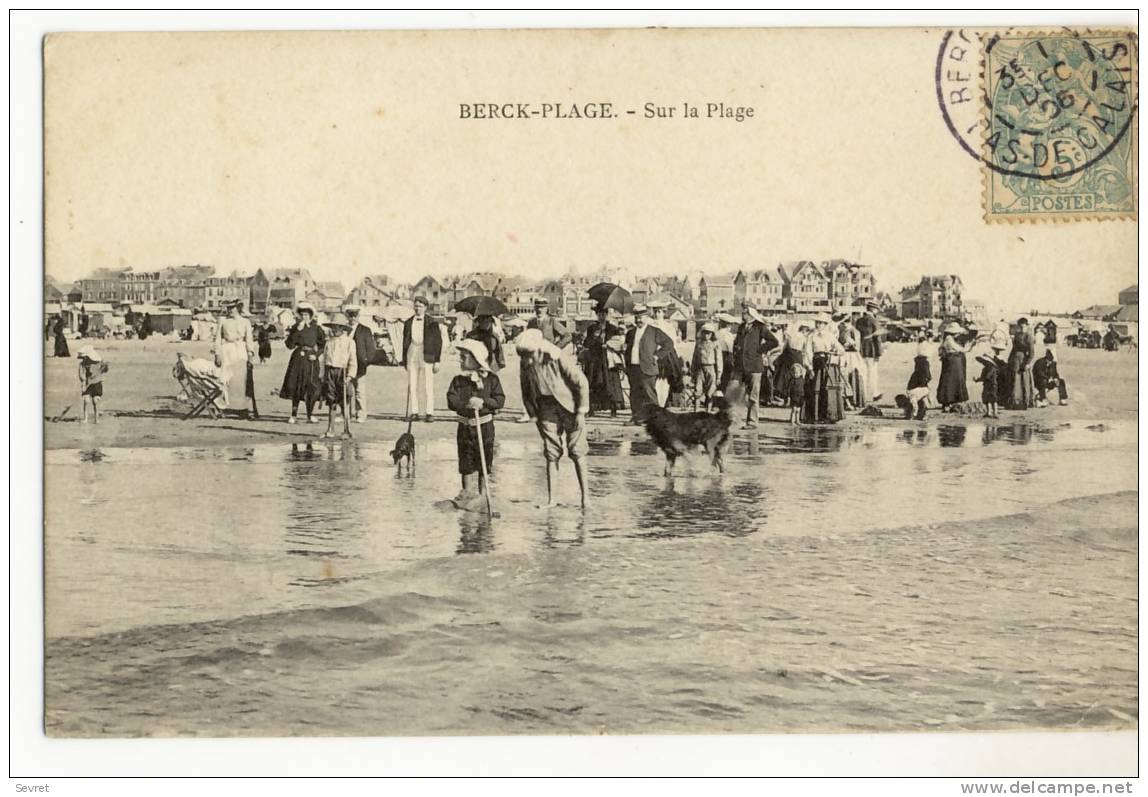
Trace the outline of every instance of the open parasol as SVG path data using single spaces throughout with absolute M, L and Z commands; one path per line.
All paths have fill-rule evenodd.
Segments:
M 633 301 L 631 293 L 627 290 L 613 283 L 603 282 L 595 285 L 587 290 L 588 296 L 596 302 L 599 308 L 612 309 L 624 315 L 633 311 Z
M 454 306 L 455 310 L 467 313 L 473 316 L 500 316 L 507 313 L 508 309 L 504 303 L 493 296 L 481 295 L 467 297 L 457 302 Z

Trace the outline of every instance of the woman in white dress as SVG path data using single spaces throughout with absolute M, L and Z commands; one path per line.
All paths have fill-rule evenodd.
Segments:
M 213 353 L 225 388 L 222 395 L 223 406 L 229 408 L 231 404 L 230 399 L 235 380 L 239 379 L 237 396 L 243 397 L 246 383 L 246 364 L 256 350 L 252 323 L 242 315 L 243 305 L 242 301 L 235 301 L 229 306 L 228 315 L 220 320 L 216 327 Z

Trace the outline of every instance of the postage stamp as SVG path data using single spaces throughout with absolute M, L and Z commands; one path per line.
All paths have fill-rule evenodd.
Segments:
M 983 38 L 983 99 L 981 134 L 984 215 L 987 222 L 1136 218 L 1137 161 L 1136 142 L 1138 91 L 1136 34 L 1129 32 L 1113 33 L 1012 31 Z

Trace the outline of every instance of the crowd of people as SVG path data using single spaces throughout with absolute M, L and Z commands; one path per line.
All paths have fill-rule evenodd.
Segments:
M 523 421 L 537 425 L 547 469 L 548 496 L 553 504 L 559 462 L 565 456 L 572 461 L 583 504 L 586 500 L 586 419 L 597 412 L 616 416 L 629 409 L 629 424 L 642 424 L 654 406 L 708 411 L 735 381 L 746 399 L 744 429 L 756 429 L 763 406 L 789 408 L 789 423 L 836 423 L 849 411 L 880 416 L 882 333 L 875 303 L 853 313 L 767 318 L 751 303 L 742 304 L 740 318 L 724 312 L 701 324 L 688 360 L 679 351 L 679 327 L 665 318 L 668 304 L 656 302 L 632 306 L 632 322 L 624 325 L 610 307 L 596 307 L 597 319 L 579 335 L 550 313 L 545 299 L 539 299 L 527 328 L 515 337 L 507 334 L 497 315 L 479 315 L 455 346 L 461 371 L 448 386 L 445 403 L 458 424 L 457 449 L 463 501 L 478 496 L 494 467 L 495 435 L 493 416 L 506 406 L 507 394 L 498 374 L 506 367 L 506 346 L 513 344 L 518 354 Z M 1011 325 L 1003 321 L 987 334 L 950 322 L 940 329 L 939 342 L 920 337 L 905 390 L 893 400 L 907 418 L 925 419 L 931 406 L 967 412 L 969 403 L 967 357 L 983 340 L 990 352 L 976 357 L 984 416 L 1068 402 L 1067 384 L 1059 372 L 1056 331 L 1021 318 Z M 348 305 L 319 324 L 313 307 L 301 301 L 284 340 L 290 353 L 278 396 L 291 404 L 287 423 L 320 423 L 317 408 L 327 405 L 327 436 L 335 436 L 336 417 L 341 416 L 344 430 L 367 419 L 366 371 L 377 358 L 374 330 L 360 322 L 360 307 Z M 190 374 L 217 383 L 220 409 L 235 407 L 239 395 L 254 398 L 250 369 L 256 357 L 264 363 L 271 357 L 269 327 L 254 325 L 237 300 L 215 326 L 211 361 L 178 358 L 177 379 Z M 406 421 L 435 421 L 435 379 L 451 336 L 428 312 L 428 300 L 416 296 L 412 315 L 403 322 L 397 358 L 406 372 Z M 79 354 L 85 421 L 89 402 L 96 421 L 107 364 L 87 346 Z M 57 356 L 68 356 L 62 320 L 48 328 Z M 940 363 L 935 393 L 932 386 L 934 357 Z

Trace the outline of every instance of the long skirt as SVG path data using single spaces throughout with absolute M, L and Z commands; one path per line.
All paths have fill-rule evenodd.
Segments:
M 826 355 L 815 355 L 813 359 L 813 367 L 809 376 L 805 381 L 805 396 L 804 421 L 808 423 L 835 422 L 841 420 L 844 414 L 843 382 L 840 366 L 830 364 Z
M 618 374 L 608 368 L 604 359 L 599 357 L 592 357 L 587 359 L 586 368 L 590 391 L 590 411 L 597 411 L 610 410 L 622 406 L 624 401 L 622 393 L 621 383 Z
M 869 402 L 870 398 L 865 381 L 865 364 L 858 352 L 852 351 L 846 353 L 842 367 L 841 367 L 845 382 L 846 394 L 851 400 L 854 407 L 859 409 L 865 407 Z
M 937 391 L 937 403 L 943 407 L 969 401 L 966 379 L 966 358 L 963 352 L 953 352 L 944 355 L 941 359 L 941 371 Z
M 62 332 L 56 332 L 54 342 L 54 357 L 70 357 L 70 354 L 66 338 Z
M 1009 409 L 1020 410 L 1031 408 L 1035 406 L 1035 393 L 1032 369 L 1027 368 L 1012 369 L 1011 376 L 1011 392 L 1008 404 Z
M 292 353 L 279 394 L 281 398 L 295 402 L 316 403 L 322 396 L 322 385 L 320 379 L 320 362 L 317 354 L 295 349 Z
M 221 361 L 220 367 L 220 374 L 225 386 L 222 397 L 224 407 L 230 406 L 230 397 L 234 383 L 238 378 L 244 381 L 233 394 L 243 397 L 246 377 L 247 350 L 244 341 L 223 342 L 219 347 L 217 353 Z

